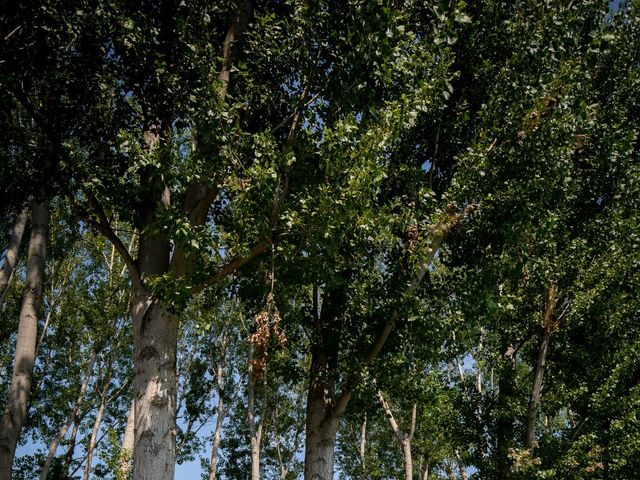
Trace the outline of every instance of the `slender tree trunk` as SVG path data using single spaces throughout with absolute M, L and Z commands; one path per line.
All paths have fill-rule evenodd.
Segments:
M 3 264 L 0 270 L 0 307 L 3 305 L 6 295 L 13 273 L 18 261 L 18 256 L 20 247 L 28 218 L 29 207 L 25 207 L 18 216 L 10 237 Z
M 103 391 L 100 406 L 98 410 L 87 449 L 86 462 L 83 476 L 83 480 L 89 480 L 92 467 L 93 454 L 96 444 L 99 431 L 106 407 L 107 401 L 106 391 Z
M 417 404 L 414 403 L 412 407 L 412 412 L 410 430 L 408 434 L 403 433 L 394 416 L 390 406 L 384 397 L 381 391 L 379 389 L 378 396 L 381 404 L 384 410 L 390 425 L 402 449 L 405 472 L 405 480 L 413 480 L 413 466 L 411 446 L 416 426 L 417 408 Z
M 367 476 L 366 469 L 366 443 L 367 421 L 367 417 L 366 414 L 361 426 L 360 442 L 359 449 L 359 453 L 361 465 L 361 476 L 362 480 L 366 480 Z
M 468 480 L 468 476 L 465 469 L 460 455 L 458 450 L 457 449 L 455 453 L 457 461 L 461 479 L 464 480 Z
M 218 458 L 219 448 L 221 441 L 222 428 L 226 412 L 225 401 L 224 403 L 223 380 L 223 372 L 222 363 L 219 363 L 217 367 L 218 399 L 216 410 L 216 424 L 213 437 L 211 457 L 210 465 L 209 480 L 216 480 L 217 476 Z
M 425 451 L 421 456 L 419 470 L 420 472 L 419 476 L 420 480 L 428 480 L 429 476 L 429 459 L 428 455 Z
M 445 469 L 447 473 L 448 478 L 451 480 L 456 480 L 456 477 L 452 466 L 452 462 L 448 461 L 446 462 L 445 463 Z
M 248 424 L 250 436 L 251 454 L 251 480 L 260 480 L 260 450 L 265 416 L 267 405 L 266 378 L 266 371 L 263 371 L 264 398 L 259 422 L 256 422 L 254 409 L 255 399 L 255 383 L 256 379 L 254 375 L 253 364 L 253 345 L 250 344 L 249 349 L 248 385 L 247 406 Z
M 65 464 L 68 474 L 73 462 L 73 457 L 75 449 L 77 438 L 78 433 L 81 420 L 77 414 L 73 421 L 73 427 L 69 439 L 66 453 L 65 454 Z M 71 477 L 71 475 L 68 476 Z
M 49 447 L 46 459 L 40 474 L 40 480 L 46 480 L 50 468 L 59 444 L 61 442 L 77 415 L 80 407 L 84 398 L 93 369 L 96 358 L 96 354 L 94 352 L 87 366 L 83 382 L 80 389 L 80 392 L 67 418 L 66 422 L 62 426 L 55 437 L 52 441 Z
M 33 372 L 35 361 L 35 351 L 37 338 L 38 316 L 42 301 L 44 282 L 47 234 L 49 217 L 48 200 L 33 202 L 32 213 L 32 228 L 29 249 L 26 281 L 19 321 L 13 373 L 9 396 L 3 415 L 0 431 L 0 479 L 5 480 L 10 480 L 15 450 L 23 425 L 27 413 Z
M 535 427 L 541 395 L 544 371 L 546 366 L 546 359 L 552 334 L 556 331 L 557 325 L 554 319 L 554 313 L 556 300 L 557 284 L 553 283 L 547 292 L 545 306 L 545 310 L 542 322 L 543 329 L 534 373 L 534 379 L 528 408 L 527 423 L 524 446 L 529 450 L 533 450 L 535 438 Z
M 413 464 L 412 459 L 411 444 L 409 440 L 404 440 L 402 444 L 403 455 L 405 470 L 405 480 L 413 480 Z
M 498 412 L 496 420 L 496 459 L 493 473 L 494 477 L 506 480 L 511 478 L 511 462 L 509 454 L 513 444 L 514 428 L 514 419 L 511 413 L 512 407 L 512 400 L 515 394 L 514 390 L 515 378 L 515 353 L 512 357 L 508 348 L 502 348 L 505 352 L 500 360 L 501 364 L 498 373 L 498 388 L 497 399 L 495 409 Z M 508 344 L 508 342 L 503 341 L 504 346 Z
M 112 357 L 110 356 L 106 367 L 106 371 L 103 380 L 103 387 L 100 393 L 100 405 L 96 417 L 87 449 L 85 469 L 84 470 L 83 480 L 89 480 L 92 467 L 93 454 L 97 440 L 99 431 L 106 407 L 110 399 L 108 396 L 110 385 L 112 370 Z

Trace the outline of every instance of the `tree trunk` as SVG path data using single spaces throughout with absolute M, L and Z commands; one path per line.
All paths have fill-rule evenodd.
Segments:
M 367 476 L 366 469 L 366 442 L 367 420 L 366 414 L 361 426 L 361 433 L 360 438 L 359 453 L 361 465 L 361 476 L 362 480 L 366 480 Z
M 99 409 L 96 416 L 89 443 L 87 447 L 87 451 L 85 467 L 83 476 L 83 480 L 89 480 L 92 467 L 93 454 L 96 444 L 97 438 L 106 407 L 107 400 L 106 391 L 104 391 L 102 397 Z
M 77 414 L 74 418 L 72 431 L 69 437 L 69 439 L 66 453 L 65 454 L 65 465 L 68 474 L 72 466 L 77 437 L 81 420 Z M 72 475 L 67 475 L 70 477 Z
M 306 434 L 304 480 L 333 480 L 333 463 L 334 447 L 339 419 L 333 415 L 333 410 L 324 394 L 325 391 L 322 384 L 316 380 L 309 391 L 307 403 L 306 418 Z
M 87 366 L 84 379 L 80 389 L 80 392 L 70 412 L 64 425 L 60 429 L 51 443 L 42 469 L 40 475 L 40 480 L 46 480 L 50 468 L 59 444 L 63 439 L 74 420 L 77 416 L 78 412 L 84 398 L 93 369 L 96 358 L 96 354 L 94 352 Z
M 10 282 L 15 268 L 17 264 L 19 251 L 28 217 L 29 208 L 25 207 L 18 216 L 10 237 L 3 264 L 0 270 L 0 307 L 3 305 Z
M 117 475 L 117 480 L 124 480 L 128 479 L 131 471 L 132 457 L 134 446 L 135 418 L 135 399 L 132 399 L 131 405 L 125 428 L 121 449 L 119 455 L 119 465 Z
M 38 316 L 42 301 L 44 281 L 47 234 L 49 217 L 48 200 L 33 203 L 32 212 L 32 228 L 29 249 L 26 281 L 19 321 L 12 380 L 8 400 L 2 418 L 2 427 L 0 431 L 0 478 L 9 480 L 16 448 L 27 412 L 33 372 L 35 361 L 35 351 L 37 338 Z
M 556 331 L 557 325 L 554 320 L 554 316 L 557 288 L 557 284 L 553 283 L 547 292 L 545 304 L 545 310 L 542 322 L 543 331 L 538 351 L 538 355 L 534 372 L 534 379 L 528 408 L 527 423 L 524 446 L 528 449 L 533 451 L 535 438 L 535 427 L 541 395 L 543 378 L 546 363 L 546 359 L 552 334 Z
M 496 478 L 507 480 L 511 478 L 511 462 L 509 454 L 513 444 L 514 428 L 514 424 L 515 420 L 511 414 L 512 406 L 512 400 L 515 395 L 515 355 L 510 357 L 509 353 L 505 353 L 500 360 L 500 366 L 498 376 L 498 387 L 497 398 L 495 409 L 497 413 L 495 434 L 496 438 L 496 460 L 491 473 Z M 509 352 L 509 349 L 503 348 L 503 351 Z M 504 346 L 509 343 L 503 341 Z
M 251 454 L 251 480 L 260 480 L 260 451 L 262 436 L 264 422 L 267 404 L 266 379 L 266 371 L 262 371 L 264 388 L 264 395 L 260 418 L 259 422 L 256 423 L 254 410 L 255 396 L 255 380 L 253 366 L 253 346 L 251 343 L 249 347 L 248 366 L 248 383 L 247 406 L 248 424 L 250 436 Z
M 226 412 L 225 407 L 223 391 L 223 375 L 222 362 L 217 367 L 218 398 L 218 402 L 216 410 L 216 424 L 213 437 L 211 457 L 209 477 L 209 480 L 216 480 L 217 476 L 218 456 L 219 448 L 221 440 L 222 427 Z
M 176 317 L 169 312 L 160 301 L 151 297 L 142 287 L 135 295 L 133 314 L 135 351 L 134 356 L 135 426 L 133 465 L 133 476 L 135 480 L 170 480 L 174 479 L 176 429 L 175 425 L 176 407 L 176 356 L 178 325 Z
M 420 480 L 428 480 L 429 476 L 429 457 L 426 451 L 421 456 L 420 461 L 419 472 L 420 470 L 419 476 Z
M 316 337 L 312 350 L 310 377 L 307 399 L 305 429 L 305 440 L 304 480 L 333 480 L 333 464 L 334 448 L 339 420 L 348 401 L 348 396 L 338 409 L 336 390 L 337 365 L 340 346 L 340 333 L 339 316 L 346 299 L 343 290 L 326 291 L 324 295 L 321 313 L 318 308 L 320 304 L 317 285 L 313 287 L 313 312 L 315 333 Z
M 405 439 L 402 443 L 403 456 L 405 469 L 405 480 L 413 480 L 413 467 L 411 447 L 411 443 L 409 439 Z
M 413 480 L 413 467 L 411 447 L 416 425 L 417 409 L 417 404 L 414 403 L 412 407 L 412 412 L 410 430 L 408 434 L 403 433 L 394 416 L 390 406 L 383 396 L 382 391 L 378 390 L 378 396 L 381 404 L 384 410 L 390 425 L 402 449 L 405 472 L 405 480 Z
M 464 467 L 461 456 L 460 455 L 458 450 L 456 450 L 455 454 L 457 461 L 461 479 L 464 480 L 468 480 L 468 476 Z

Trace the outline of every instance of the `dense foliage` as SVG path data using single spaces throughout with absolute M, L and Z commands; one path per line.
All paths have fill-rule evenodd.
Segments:
M 636 1 L 343 1 L 267 0 L 230 2 L 81 0 L 13 2 L 0 10 L 0 125 L 0 180 L 3 265 L 0 271 L 0 401 L 4 407 L 0 436 L 0 479 L 171 479 L 175 478 L 273 479 L 635 479 L 640 477 L 640 120 L 640 3 Z

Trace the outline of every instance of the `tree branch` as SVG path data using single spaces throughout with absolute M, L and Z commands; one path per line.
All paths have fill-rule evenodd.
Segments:
M 230 260 L 227 264 L 220 268 L 216 274 L 208 278 L 200 284 L 191 288 L 191 293 L 196 294 L 211 286 L 217 285 L 226 278 L 234 273 L 252 260 L 266 251 L 271 247 L 272 243 L 271 239 L 266 239 L 253 247 L 245 257 L 237 257 Z

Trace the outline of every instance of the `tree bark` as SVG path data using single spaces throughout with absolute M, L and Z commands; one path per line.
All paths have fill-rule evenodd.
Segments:
M 314 324 L 316 339 L 313 345 L 309 387 L 307 399 L 305 430 L 305 447 L 304 480 L 333 480 L 333 464 L 334 448 L 339 421 L 348 401 L 348 396 L 338 405 L 339 398 L 336 394 L 336 384 L 338 361 L 340 346 L 340 333 L 339 317 L 342 306 L 346 300 L 343 290 L 326 291 L 322 304 L 322 313 L 318 312 L 319 303 L 317 288 L 314 286 Z
M 27 412 L 33 372 L 35 361 L 35 351 L 37 338 L 38 316 L 42 301 L 44 282 L 46 250 L 49 217 L 48 200 L 33 202 L 32 211 L 32 228 L 29 249 L 26 281 L 19 321 L 13 373 L 9 396 L 2 418 L 2 427 L 0 431 L 0 478 L 10 480 L 11 472 L 16 447 Z
M 86 461 L 83 476 L 83 480 L 89 480 L 92 467 L 93 454 L 96 444 L 97 438 L 99 431 L 106 407 L 107 399 L 105 390 L 102 396 L 100 406 L 98 410 L 87 449 Z
M 253 345 L 250 343 L 249 350 L 248 383 L 247 406 L 247 417 L 250 436 L 251 454 L 251 480 L 260 480 L 260 449 L 264 422 L 267 405 L 266 384 L 266 371 L 262 373 L 263 377 L 264 393 L 263 403 L 261 411 L 260 420 L 256 423 L 254 410 L 255 398 L 255 381 L 253 367 Z
M 414 403 L 412 407 L 412 412 L 410 430 L 408 434 L 402 432 L 394 416 L 390 406 L 384 397 L 381 391 L 379 389 L 378 396 L 381 404 L 384 410 L 391 427 L 402 449 L 405 474 L 405 480 L 413 480 L 413 466 L 411 446 L 416 426 L 417 408 L 417 404 Z
M 218 400 L 218 402 L 216 409 L 216 423 L 213 438 L 209 476 L 209 480 L 216 480 L 217 476 L 218 458 L 219 448 L 221 440 L 222 427 L 226 412 L 226 408 L 224 400 L 223 389 L 223 372 L 222 363 L 219 363 L 217 367 Z
M 52 441 L 49 447 L 46 459 L 40 474 L 40 480 L 46 480 L 58 446 L 66 434 L 77 415 L 80 407 L 84 398 L 93 369 L 96 358 L 96 354 L 94 352 L 87 366 L 83 382 L 81 386 L 79 394 L 67 418 L 66 422 L 62 426 L 55 437 Z
M 554 313 L 556 301 L 557 284 L 553 283 L 549 288 L 546 295 L 545 310 L 541 324 L 543 329 L 534 373 L 534 379 L 528 409 L 524 447 L 532 451 L 534 447 L 535 435 L 535 427 L 541 396 L 543 377 L 546 364 L 546 359 L 552 334 L 557 330 L 557 324 L 554 320 Z
M 325 395 L 324 385 L 316 379 L 310 388 L 307 401 L 306 420 L 306 434 L 304 480 L 333 480 L 333 462 L 334 448 L 339 418 L 334 415 L 332 406 L 329 400 Z
M 361 465 L 361 476 L 362 480 L 366 480 L 367 475 L 366 470 L 366 443 L 367 421 L 367 417 L 366 414 L 361 426 L 360 442 L 359 449 L 359 453 Z
M 116 478 L 119 480 L 124 480 L 128 479 L 131 471 L 132 457 L 134 446 L 135 416 L 135 399 L 132 399 L 131 405 L 127 419 L 118 461 L 118 470 Z
M 134 297 L 134 307 L 133 311 L 135 352 L 134 373 L 135 409 L 134 413 L 135 423 L 133 466 L 133 476 L 135 480 L 170 480 L 174 479 L 175 459 L 175 440 L 176 436 L 175 421 L 177 397 L 176 392 L 176 357 L 178 321 L 165 307 L 162 303 L 147 293 L 144 287 L 140 287 Z
M 420 473 L 419 476 L 420 480 L 428 480 L 429 476 L 429 457 L 426 451 L 421 455 L 419 469 Z
M 3 264 L 0 270 L 0 307 L 3 305 L 10 282 L 15 268 L 17 264 L 19 251 L 28 218 L 29 207 L 25 207 L 18 216 L 10 237 Z

